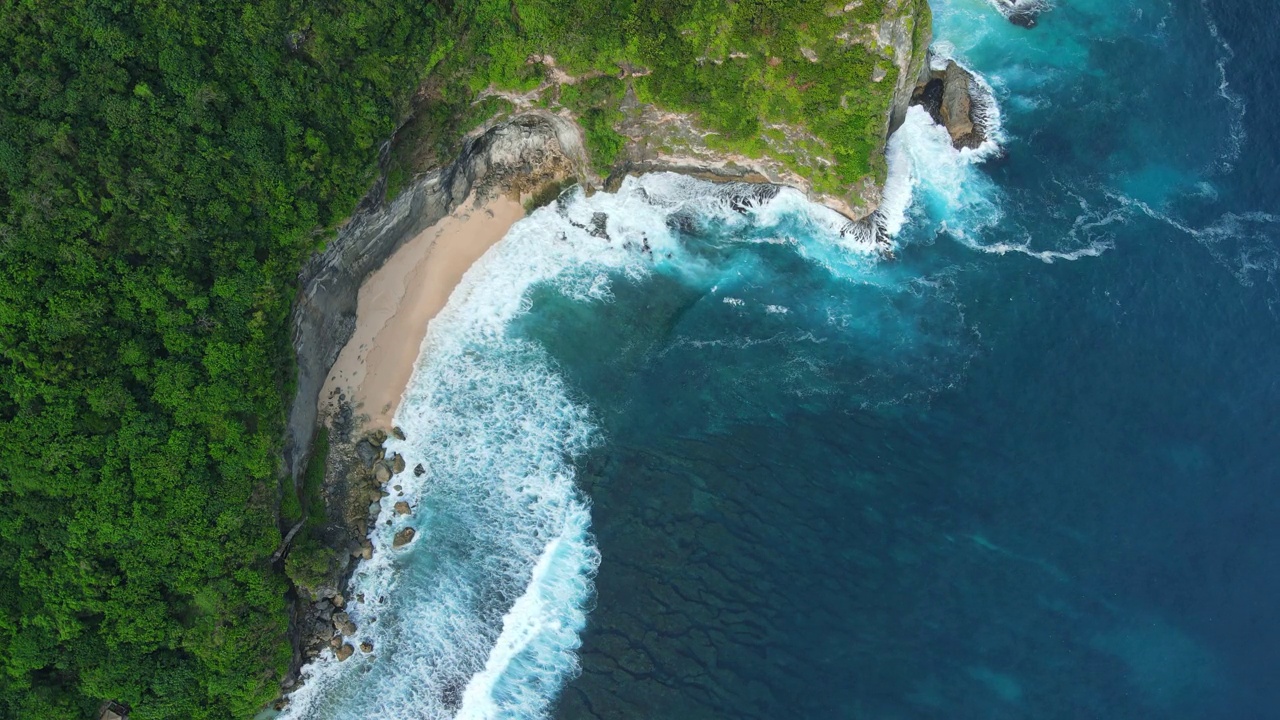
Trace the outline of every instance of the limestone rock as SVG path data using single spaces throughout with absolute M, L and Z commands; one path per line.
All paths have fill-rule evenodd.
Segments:
M 348 643 L 340 646 L 334 653 L 339 661 L 344 661 L 350 657 L 354 652 L 354 647 Z
M 406 501 L 399 501 L 394 504 L 394 512 L 398 515 L 408 515 L 411 511 L 410 507 Z
M 393 548 L 399 548 L 404 546 L 412 541 L 416 534 L 416 530 L 411 527 L 406 527 L 395 534 L 393 541 Z

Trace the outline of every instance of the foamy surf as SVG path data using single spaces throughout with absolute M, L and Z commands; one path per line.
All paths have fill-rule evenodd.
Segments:
M 408 439 L 386 441 L 387 451 L 402 454 L 411 470 L 394 478 L 400 493 L 386 498 L 371 538 L 376 554 L 353 574 L 348 611 L 360 631 L 349 642 L 370 642 L 374 649 L 339 663 L 329 651 L 303 669 L 305 685 L 293 694 L 282 717 L 343 720 L 372 717 L 405 718 L 531 719 L 544 717 L 564 683 L 578 672 L 578 649 L 600 557 L 590 533 L 590 502 L 577 490 L 572 461 L 598 440 L 589 409 L 575 402 L 540 345 L 513 334 L 510 323 L 533 308 L 534 287 L 551 288 L 561 297 L 584 303 L 611 301 L 613 277 L 642 278 L 661 265 L 676 273 L 716 272 L 682 246 L 680 234 L 706 231 L 733 242 L 794 232 L 837 247 L 848 223 L 835 212 L 810 204 L 795 190 L 742 185 L 714 185 L 682 176 L 661 174 L 628 179 L 618 193 L 585 197 L 577 190 L 517 223 L 505 238 L 470 269 L 428 330 L 413 377 L 394 418 Z M 406 548 L 392 549 L 395 532 L 412 525 L 418 534 Z M 412 516 L 395 515 L 391 506 L 400 499 L 412 505 Z M 870 255 L 872 250 L 853 244 L 854 256 Z

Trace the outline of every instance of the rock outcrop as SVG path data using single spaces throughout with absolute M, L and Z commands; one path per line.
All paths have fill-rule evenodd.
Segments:
M 1027 29 L 1034 28 L 1038 23 L 1038 16 L 1044 9 L 1044 0 L 996 0 L 1002 13 L 1013 24 Z
M 990 101 L 984 96 L 973 75 L 967 70 L 954 61 L 948 61 L 944 70 L 931 69 L 917 86 L 912 99 L 912 104 L 921 106 L 930 114 L 934 121 L 947 129 L 955 148 L 977 148 L 987 139 L 987 129 L 984 125 L 981 105 Z
M 400 548 L 412 542 L 416 534 L 415 528 L 410 527 L 406 527 L 395 534 L 393 538 L 393 548 Z

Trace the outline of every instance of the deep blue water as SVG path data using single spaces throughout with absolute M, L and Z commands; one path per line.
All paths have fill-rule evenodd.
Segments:
M 895 139 L 890 160 L 913 193 L 892 261 L 839 237 L 829 215 L 786 192 L 742 215 L 728 208 L 723 189 L 664 175 L 629 181 L 618 195 L 568 198 L 526 220 L 470 274 L 432 330 L 397 418 L 410 439 L 388 446 L 428 468 L 422 479 L 402 479 L 416 514 L 376 530 L 379 553 L 356 574 L 359 588 L 388 602 L 351 608 L 359 625 L 376 633 L 377 656 L 317 665 L 295 717 L 637 718 L 1256 719 L 1280 717 L 1280 384 L 1280 202 L 1277 22 L 1269 0 L 1059 0 L 1032 31 L 1011 26 L 984 0 L 934 0 L 936 49 L 985 77 L 1000 107 L 1000 153 L 960 156 L 918 110 Z M 421 539 L 401 555 L 384 550 L 394 530 L 413 521 Z M 583 230 L 594 212 L 607 215 L 608 241 Z

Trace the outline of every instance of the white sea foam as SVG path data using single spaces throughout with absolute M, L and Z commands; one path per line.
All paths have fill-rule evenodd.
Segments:
M 1222 36 L 1209 8 L 1207 0 L 1201 0 L 1201 5 L 1206 17 L 1206 25 L 1212 37 L 1219 47 L 1220 54 L 1216 64 L 1219 75 L 1218 95 L 1226 102 L 1231 113 L 1227 147 L 1218 162 L 1218 169 L 1224 172 L 1230 172 L 1239 159 L 1246 137 L 1244 121 L 1247 106 L 1243 97 L 1231 89 L 1227 74 L 1227 66 L 1235 57 L 1234 50 Z
M 351 641 L 371 640 L 375 649 L 339 664 L 329 651 L 304 668 L 305 686 L 291 696 L 284 718 L 405 718 L 530 719 L 543 717 L 564 682 L 578 671 L 576 653 L 600 558 L 590 534 L 590 507 L 575 485 L 572 459 L 592 445 L 595 432 L 587 409 L 575 403 L 540 346 L 510 333 L 510 324 L 533 307 L 535 286 L 552 287 L 559 296 L 582 302 L 610 301 L 610 277 L 642 277 L 664 263 L 679 272 L 699 273 L 699 262 L 685 251 L 667 223 L 677 216 L 718 227 L 784 227 L 792 223 L 839 232 L 839 216 L 809 204 L 794 190 L 743 198 L 742 188 L 716 186 L 674 174 L 629 178 L 617 194 L 577 195 L 531 214 L 473 266 L 429 328 L 415 372 L 394 418 L 408 439 L 386 441 L 388 451 L 402 454 L 409 468 L 422 464 L 423 474 L 403 473 L 394 479 L 404 494 L 387 497 L 371 537 L 376 553 L 355 572 L 348 610 L 360 631 Z M 392 549 L 392 536 L 406 525 L 417 528 L 417 538 L 406 548 Z M 396 516 L 390 506 L 401 498 L 411 503 L 413 516 Z M 607 238 L 595 237 L 601 212 Z

